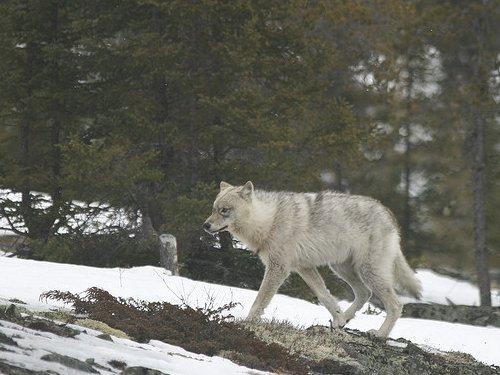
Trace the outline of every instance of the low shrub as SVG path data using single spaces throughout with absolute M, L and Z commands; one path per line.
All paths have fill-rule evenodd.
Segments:
M 241 364 L 263 370 L 283 373 L 305 374 L 308 370 L 307 362 L 300 362 L 284 348 L 274 343 L 267 343 L 257 338 L 253 332 L 231 321 L 231 316 L 225 317 L 221 313 L 234 307 L 236 304 L 229 304 L 217 309 L 194 309 L 187 306 L 182 307 L 164 302 L 147 302 L 131 299 L 115 298 L 106 291 L 96 288 L 90 288 L 80 296 L 69 292 L 51 291 L 42 294 L 41 298 L 58 300 L 71 303 L 78 314 L 88 314 L 90 318 L 106 323 L 111 327 L 123 331 L 139 342 L 147 342 L 152 339 L 160 340 L 170 344 L 180 346 L 190 351 L 212 356 L 227 353 L 239 353 L 232 359 Z
M 37 259 L 55 262 L 68 263 L 100 267 L 127 267 L 149 265 L 158 265 L 160 260 L 157 250 L 156 242 L 153 240 L 143 240 L 131 235 L 128 231 L 114 233 L 106 234 L 80 235 L 60 235 L 52 237 L 47 243 L 33 241 L 29 244 L 34 249 L 34 254 Z
M 198 280 L 252 289 L 258 289 L 264 273 L 264 267 L 258 258 L 247 251 L 239 249 L 221 249 L 201 244 L 192 248 L 188 258 L 185 259 L 184 266 L 184 274 L 188 277 Z

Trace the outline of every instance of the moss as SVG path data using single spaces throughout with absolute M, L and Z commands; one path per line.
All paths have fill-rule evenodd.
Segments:
M 121 330 L 112 328 L 105 323 L 95 320 L 87 318 L 77 319 L 73 316 L 75 315 L 65 311 L 59 310 L 55 311 L 41 312 L 37 314 L 46 318 L 56 320 L 63 322 L 70 322 L 77 325 L 87 328 L 99 331 L 106 334 L 121 338 L 130 339 L 128 335 Z
M 470 355 L 462 353 L 446 353 L 438 354 L 428 352 L 406 340 L 401 339 L 397 340 L 407 345 L 401 346 L 388 345 L 386 341 L 372 337 L 364 333 L 348 329 L 332 330 L 323 326 L 315 326 L 302 330 L 284 322 L 256 323 L 243 322 L 242 325 L 251 330 L 260 338 L 269 343 L 278 343 L 295 355 L 299 356 L 305 361 L 309 361 L 310 371 L 318 373 L 381 374 L 465 374 L 500 374 L 499 368 L 487 366 L 476 361 Z
M 324 327 L 317 326 L 304 330 L 299 329 L 286 322 L 278 322 L 274 321 L 257 323 L 251 322 L 242 322 L 243 325 L 254 332 L 261 339 L 269 343 L 277 343 L 285 347 L 293 354 L 299 356 L 305 361 L 311 362 L 310 367 L 314 372 L 341 373 L 362 373 L 364 367 L 347 354 L 340 342 L 344 343 L 356 340 L 356 336 L 351 336 L 340 330 L 336 333 L 342 337 L 336 341 L 332 340 L 330 335 L 325 335 Z
M 86 318 L 78 319 L 71 313 L 63 310 L 49 311 L 33 311 L 23 306 L 16 306 L 17 313 L 24 314 L 31 318 L 41 317 L 47 319 L 65 323 L 72 323 L 82 327 L 91 329 L 120 338 L 131 339 L 127 334 L 120 330 L 112 328 L 105 323 L 95 320 Z M 0 305 L 0 310 L 5 311 L 8 306 L 4 305 Z
M 37 312 L 35 313 L 36 315 L 44 317 L 48 319 L 56 320 L 62 322 L 71 322 L 75 319 L 73 315 L 69 312 L 58 310 L 56 311 L 47 311 Z
M 269 323 L 263 322 L 258 323 L 250 322 L 243 322 L 242 325 L 251 330 L 261 339 L 269 343 L 276 343 L 286 347 L 294 354 L 305 354 L 310 358 L 314 360 L 321 360 L 331 358 L 337 356 L 346 356 L 345 351 L 338 345 L 332 345 L 324 335 L 316 333 L 313 330 L 305 331 L 298 330 L 287 322 L 278 322 L 274 321 Z
M 83 327 L 99 331 L 119 338 L 130 339 L 130 337 L 124 332 L 120 330 L 111 327 L 105 323 L 96 320 L 85 318 L 87 319 L 76 319 L 75 324 Z

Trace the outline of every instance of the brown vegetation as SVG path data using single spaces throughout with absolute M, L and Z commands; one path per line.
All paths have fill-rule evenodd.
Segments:
M 222 316 L 222 312 L 232 308 L 235 304 L 229 304 L 217 309 L 196 309 L 186 306 L 181 307 L 164 302 L 147 302 L 131 299 L 116 298 L 107 292 L 94 287 L 87 290 L 84 294 L 78 295 L 67 292 L 51 291 L 44 293 L 41 298 L 58 300 L 72 303 L 77 313 L 88 314 L 90 318 L 101 321 L 116 329 L 122 330 L 139 342 L 146 342 L 152 339 L 161 340 L 170 344 L 180 346 L 190 351 L 212 356 L 225 354 L 237 363 L 258 369 L 276 372 L 297 373 L 307 373 L 309 368 L 307 361 L 300 361 L 278 344 L 265 342 L 256 337 L 254 333 Z

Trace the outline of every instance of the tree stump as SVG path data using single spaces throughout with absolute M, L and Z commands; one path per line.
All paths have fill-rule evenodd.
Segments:
M 168 270 L 172 271 L 172 275 L 179 275 L 178 265 L 177 248 L 177 242 L 175 236 L 168 234 L 163 233 L 159 237 L 161 245 L 160 252 L 160 265 Z

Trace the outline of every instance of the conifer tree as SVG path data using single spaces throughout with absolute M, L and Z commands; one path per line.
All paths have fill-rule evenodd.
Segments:
M 500 49 L 500 38 L 496 27 L 500 19 L 500 10 L 496 1 L 472 1 L 465 4 L 459 4 L 451 1 L 441 3 L 433 8 L 433 19 L 437 22 L 435 42 L 442 54 L 444 68 L 447 78 L 444 83 L 443 95 L 448 108 L 454 108 L 453 122 L 463 138 L 463 146 L 464 165 L 469 171 L 468 194 L 472 202 L 471 213 L 473 229 L 475 260 L 478 283 L 482 305 L 491 305 L 491 292 L 489 270 L 487 219 L 488 206 L 495 201 L 488 198 L 495 192 L 495 183 L 491 182 L 495 172 L 487 154 L 488 147 L 493 139 L 487 142 L 487 135 L 498 136 L 498 122 L 495 118 L 496 106 L 495 97 L 498 97 L 498 83 L 494 76 L 498 74 L 498 53 Z M 448 24 L 449 28 L 440 28 L 444 24 Z M 488 185 L 492 187 L 493 192 L 486 189 Z M 488 165 L 492 173 L 488 173 Z M 496 223 L 491 222 L 492 227 Z
M 61 227 L 65 227 L 70 208 L 66 196 L 62 148 L 73 133 L 78 132 L 87 109 L 82 101 L 85 91 L 78 82 L 84 78 L 80 72 L 81 61 L 84 57 L 77 48 L 78 31 L 72 25 L 75 9 L 67 2 L 54 0 L 45 2 L 25 1 L 5 1 L 0 6 L 1 27 L 0 54 L 0 97 L 2 120 L 0 125 L 3 133 L 0 183 L 2 187 L 13 189 L 21 194 L 20 200 L 9 195 L 3 196 L 0 202 L 0 212 L 8 221 L 10 229 L 17 233 L 45 241 Z M 46 192 L 45 196 L 35 192 Z
M 318 186 L 321 169 L 337 154 L 347 154 L 356 150 L 368 127 L 360 127 L 350 105 L 344 100 L 332 100 L 326 93 L 325 74 L 336 69 L 349 70 L 345 56 L 332 59 L 332 48 L 313 31 L 321 20 L 320 8 L 297 1 L 285 4 L 278 1 L 225 3 L 216 1 L 172 1 L 164 3 L 129 2 L 101 10 L 95 17 L 95 33 L 87 36 L 84 49 L 92 52 L 101 104 L 97 104 L 91 128 L 95 137 L 103 140 L 98 144 L 81 142 L 71 145 L 81 152 L 103 156 L 109 150 L 121 151 L 121 159 L 107 166 L 112 170 L 118 169 L 121 163 L 147 159 L 143 166 L 153 176 L 127 185 L 126 193 L 106 198 L 120 205 L 133 206 L 150 218 L 154 228 L 190 234 L 191 239 L 198 240 L 200 223 L 208 211 L 218 180 L 224 179 L 237 183 L 242 179 L 251 179 L 263 187 L 301 189 Z M 118 178 L 111 180 L 104 178 L 101 183 L 110 182 L 103 191 L 116 191 L 110 187 Z M 109 24 L 110 17 L 123 21 Z

